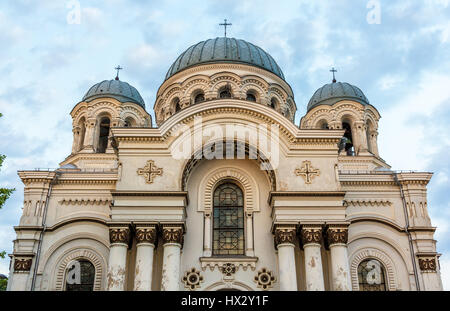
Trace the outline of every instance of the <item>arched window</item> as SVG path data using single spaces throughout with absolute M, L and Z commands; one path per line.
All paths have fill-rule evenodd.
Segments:
M 250 91 L 248 92 L 247 92 L 246 96 L 246 100 L 249 101 L 256 102 L 256 97 L 254 93 Z
M 329 128 L 328 124 L 326 120 L 321 120 L 318 124 L 318 128 L 321 129 L 329 129 Z
M 276 98 L 272 98 L 271 101 L 271 106 L 270 104 L 271 108 L 272 108 L 276 110 L 277 110 L 278 104 L 278 102 Z
M 173 111 L 177 112 L 181 110 L 180 101 L 178 97 L 176 97 L 175 99 L 174 97 L 172 104 L 173 102 Z
M 349 123 L 344 121 L 342 124 L 342 127 L 345 131 L 343 138 L 341 139 L 341 143 L 340 150 L 345 149 L 347 155 L 352 156 L 354 155 L 353 144 L 353 140 L 351 127 Z
M 231 182 L 226 182 L 219 185 L 214 192 L 213 223 L 213 255 L 244 255 L 244 202 L 242 190 L 235 184 Z
M 68 267 L 66 274 L 66 291 L 93 291 L 95 276 L 95 267 L 90 261 L 86 260 L 78 260 L 72 262 Z
M 360 263 L 358 267 L 358 271 L 359 291 L 386 291 L 385 270 L 382 264 L 378 260 L 374 259 L 367 259 Z
M 135 122 L 133 118 L 129 117 L 127 117 L 124 122 L 124 127 L 133 127 L 135 126 Z
M 219 92 L 219 98 L 231 98 L 232 96 L 231 89 L 230 85 L 227 84 L 227 85 L 221 88 Z
M 198 94 L 197 94 L 194 99 L 194 104 L 195 104 L 205 101 L 205 97 L 203 92 L 202 92 Z
M 100 153 L 105 153 L 106 149 L 108 145 L 108 140 L 110 128 L 110 119 L 107 117 L 103 117 L 100 121 L 99 132 L 99 136 L 97 152 Z

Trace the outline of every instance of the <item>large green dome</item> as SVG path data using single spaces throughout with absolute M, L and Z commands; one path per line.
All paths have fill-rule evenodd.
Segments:
M 222 62 L 229 63 L 241 63 L 262 68 L 278 76 L 284 80 L 284 75 L 280 68 L 271 56 L 259 47 L 244 40 L 224 37 L 219 37 L 200 42 L 191 46 L 179 56 L 169 69 L 166 75 L 166 80 L 178 72 L 190 67 L 202 64 Z
M 91 87 L 85 95 L 82 100 L 88 102 L 93 100 L 97 98 L 105 97 L 109 97 L 114 98 L 123 103 L 126 102 L 132 102 L 137 104 L 145 108 L 145 104 L 144 101 L 139 93 L 136 88 L 135 88 L 126 82 L 118 80 L 105 80 L 96 84 Z

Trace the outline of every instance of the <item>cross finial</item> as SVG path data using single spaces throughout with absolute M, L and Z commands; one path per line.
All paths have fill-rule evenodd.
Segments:
M 118 66 L 114 68 L 117 70 L 117 74 L 115 80 L 119 80 L 119 70 L 120 70 L 124 69 L 118 65 Z
M 335 83 L 336 83 L 335 75 L 335 71 L 336 73 L 337 71 L 334 67 L 329 71 L 333 73 L 333 78 L 332 82 Z
M 227 31 L 226 33 L 227 26 L 231 26 L 232 25 L 231 23 L 227 23 L 227 19 L 224 19 L 224 23 L 220 23 L 219 25 L 221 26 L 225 26 L 224 27 L 225 38 L 227 35 Z

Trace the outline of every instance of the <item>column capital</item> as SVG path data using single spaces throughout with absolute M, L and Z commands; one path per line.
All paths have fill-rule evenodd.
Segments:
M 130 240 L 130 229 L 127 227 L 111 227 L 109 230 L 110 244 L 119 243 L 128 244 Z
M 276 247 L 277 249 L 280 244 L 294 244 L 296 233 L 296 225 L 282 224 L 276 224 L 274 227 L 274 235 L 275 249 Z
M 437 266 L 436 255 L 416 255 L 418 256 L 419 266 L 421 271 L 424 272 L 436 272 L 437 270 Z
M 156 225 L 147 225 L 143 226 L 137 226 L 136 229 L 136 238 L 137 244 L 144 243 L 156 244 L 157 238 L 157 234 Z
M 183 246 L 184 240 L 184 225 L 182 224 L 163 224 L 162 227 L 162 234 L 163 244 L 174 243 L 181 244 L 181 248 Z
M 14 272 L 30 272 L 33 258 L 30 256 L 22 257 L 24 256 L 18 257 L 20 256 L 14 256 Z
M 326 233 L 327 242 L 328 246 L 330 246 L 336 244 L 347 244 L 348 240 L 348 225 L 344 224 L 331 224 L 327 226 Z
M 321 224 L 304 224 L 306 225 L 302 225 L 301 232 L 301 240 L 303 245 L 312 244 L 321 244 L 323 238 L 323 234 L 322 231 L 323 225 Z

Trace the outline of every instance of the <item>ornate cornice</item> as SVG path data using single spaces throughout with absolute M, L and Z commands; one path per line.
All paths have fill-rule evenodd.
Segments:
M 112 200 L 108 198 L 90 199 L 76 199 L 66 198 L 57 202 L 62 205 L 109 205 L 112 201 Z
M 391 206 L 392 204 L 392 202 L 388 200 L 344 200 L 344 205 L 347 206 L 358 206 L 360 207 L 365 206 L 363 207 L 372 206 Z

